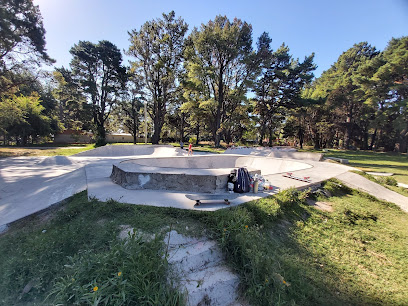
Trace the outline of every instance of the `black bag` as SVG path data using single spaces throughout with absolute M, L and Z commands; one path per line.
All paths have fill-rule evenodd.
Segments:
M 250 191 L 250 179 L 249 174 L 246 168 L 239 168 L 237 171 L 236 177 L 236 181 L 234 183 L 234 192 L 239 193 L 246 193 Z

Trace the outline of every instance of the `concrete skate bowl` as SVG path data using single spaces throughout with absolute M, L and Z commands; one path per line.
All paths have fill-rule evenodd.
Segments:
M 212 193 L 220 193 L 225 192 L 227 187 L 228 177 L 232 170 L 241 167 L 246 167 L 251 174 L 259 173 L 257 174 L 267 175 L 285 172 L 301 170 L 311 168 L 309 164 L 297 161 L 273 158 L 223 154 L 224 155 L 210 155 L 186 157 L 172 157 L 131 159 L 123 161 L 113 166 L 111 178 L 114 183 L 118 184 L 127 189 L 139 190 L 142 189 L 167 190 Z
M 185 151 L 181 150 L 180 148 L 176 148 L 170 145 L 109 145 L 101 147 L 91 150 L 82 152 L 74 155 L 76 157 L 109 157 L 132 156 L 146 155 L 155 156 L 182 156 L 186 154 Z
M 268 157 L 288 159 L 305 160 L 320 161 L 324 158 L 322 153 L 302 152 L 298 152 L 293 148 L 279 148 L 257 147 L 249 147 L 251 148 L 243 147 L 239 147 L 237 148 L 230 148 L 225 151 L 224 154 L 234 154 L 256 156 L 263 156 Z

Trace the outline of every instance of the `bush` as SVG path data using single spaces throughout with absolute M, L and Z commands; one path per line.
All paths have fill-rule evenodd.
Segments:
M 166 282 L 166 272 L 167 264 L 162 250 L 160 241 L 144 242 L 134 234 L 128 240 L 116 242 L 106 252 L 95 253 L 91 250 L 87 250 L 72 257 L 68 257 L 68 262 L 65 266 L 65 276 L 59 279 L 47 299 L 54 299 L 55 303 L 69 304 L 139 305 L 178 305 L 183 304 L 183 297 Z
M 381 184 L 389 185 L 390 186 L 398 186 L 398 184 L 395 178 L 388 176 L 386 177 L 379 177 L 375 179 Z

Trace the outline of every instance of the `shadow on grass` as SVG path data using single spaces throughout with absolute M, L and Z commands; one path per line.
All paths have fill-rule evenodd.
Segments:
M 377 212 L 372 212 L 366 207 L 345 207 L 333 213 L 323 212 L 304 204 L 302 200 L 303 195 L 291 190 L 274 197 L 248 203 L 240 207 L 217 212 L 212 216 L 207 217 L 206 222 L 223 249 L 225 256 L 241 277 L 242 289 L 246 297 L 253 305 L 284 305 L 288 304 L 307 305 L 378 305 L 386 303 L 401 303 L 403 299 L 391 297 L 395 289 L 391 284 L 381 293 L 382 279 L 376 280 L 384 271 L 372 269 L 373 261 L 365 258 L 372 254 L 383 255 L 370 250 L 369 243 L 376 240 L 374 230 L 381 231 L 376 222 L 381 214 Z M 327 189 L 335 196 L 336 200 L 347 202 L 348 198 L 357 197 L 368 203 L 375 201 L 372 197 L 353 192 L 347 188 L 343 188 L 338 182 L 331 182 Z M 386 204 L 385 208 L 393 211 L 397 210 L 395 206 Z M 388 280 L 393 280 L 399 274 L 387 274 Z M 366 279 L 367 274 L 372 280 Z
M 227 262 L 240 274 L 242 294 L 254 305 L 360 305 L 401 304 L 406 301 L 408 289 L 404 280 L 408 273 L 400 268 L 408 266 L 407 251 L 403 249 L 408 239 L 406 232 L 407 217 L 393 206 L 375 200 L 371 197 L 343 187 L 339 182 L 331 181 L 324 187 L 333 197 L 323 200 L 335 202 L 332 213 L 320 211 L 303 203 L 306 195 L 290 189 L 276 196 L 215 212 L 201 212 L 123 204 L 112 201 L 100 202 L 94 200 L 88 201 L 85 192 L 76 195 L 49 217 L 11 228 L 8 233 L 0 237 L 0 291 L 0 305 L 12 305 L 41 304 L 46 296 L 55 288 L 57 282 L 68 288 L 71 283 L 70 264 L 80 265 L 73 269 L 84 278 L 78 286 L 79 290 L 91 290 L 97 277 L 98 265 L 93 259 L 106 260 L 110 267 L 104 275 L 118 274 L 120 262 L 111 261 L 113 247 L 120 230 L 120 225 L 127 225 L 148 234 L 156 234 L 157 241 L 161 241 L 165 233 L 171 229 L 192 236 L 208 235 L 217 240 L 223 251 Z M 179 305 L 178 296 L 160 287 L 157 296 L 163 298 L 162 294 L 170 294 L 171 305 Z M 89 272 L 83 273 L 90 267 L 97 267 Z M 394 268 L 393 262 L 399 266 Z M 152 281 L 156 281 L 157 273 Z M 61 283 L 61 278 L 67 281 Z

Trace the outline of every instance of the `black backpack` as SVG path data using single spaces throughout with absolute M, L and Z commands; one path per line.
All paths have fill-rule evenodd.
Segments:
M 246 168 L 238 168 L 240 169 L 236 170 L 236 180 L 234 183 L 234 192 L 239 193 L 246 193 L 250 191 L 250 179 L 249 174 Z

